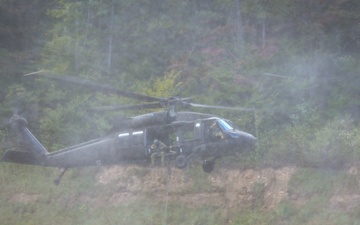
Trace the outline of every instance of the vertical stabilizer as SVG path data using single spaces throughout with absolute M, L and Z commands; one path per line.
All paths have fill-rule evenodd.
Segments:
M 29 152 L 36 158 L 41 158 L 49 153 L 47 151 L 44 147 L 35 137 L 29 130 L 27 127 L 27 121 L 23 118 L 17 115 L 14 115 L 11 120 L 11 126 L 13 130 L 16 134 L 17 135 L 17 139 L 22 143 L 22 148 L 24 148 L 19 150 Z

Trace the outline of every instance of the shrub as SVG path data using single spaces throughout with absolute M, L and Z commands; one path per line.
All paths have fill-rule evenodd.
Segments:
M 265 159 L 273 165 L 286 165 L 288 164 L 302 166 L 334 168 L 341 168 L 354 162 L 360 160 L 360 135 L 359 128 L 352 125 L 351 120 L 336 120 L 318 128 L 311 127 L 307 125 L 303 125 L 289 126 L 281 132 L 272 134 L 267 136 L 266 143 L 262 144 L 264 149 L 268 149 L 265 155 Z

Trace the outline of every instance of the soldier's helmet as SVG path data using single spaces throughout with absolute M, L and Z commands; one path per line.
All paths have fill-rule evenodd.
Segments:
M 155 139 L 153 143 L 153 144 L 158 145 L 159 145 L 159 140 L 157 139 Z

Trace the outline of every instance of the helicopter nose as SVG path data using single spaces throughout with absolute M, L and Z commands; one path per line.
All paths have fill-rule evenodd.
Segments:
M 244 140 L 246 147 L 251 147 L 251 148 L 255 146 L 257 143 L 257 138 L 250 134 L 248 134 L 245 138 L 244 136 Z
M 252 145 L 256 145 L 257 143 L 257 138 L 252 135 L 251 134 L 249 138 L 248 136 L 248 142 Z
M 257 144 L 257 138 L 250 134 L 245 132 L 241 132 L 238 138 L 237 137 L 237 141 L 242 150 L 243 149 L 251 150 L 255 148 Z

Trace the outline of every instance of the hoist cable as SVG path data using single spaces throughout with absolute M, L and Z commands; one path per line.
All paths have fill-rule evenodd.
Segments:
M 163 221 L 162 224 L 165 225 L 166 225 L 167 218 L 168 202 L 169 191 L 170 187 L 171 171 L 171 165 L 168 165 L 167 170 L 167 180 L 166 195 L 164 211 Z

